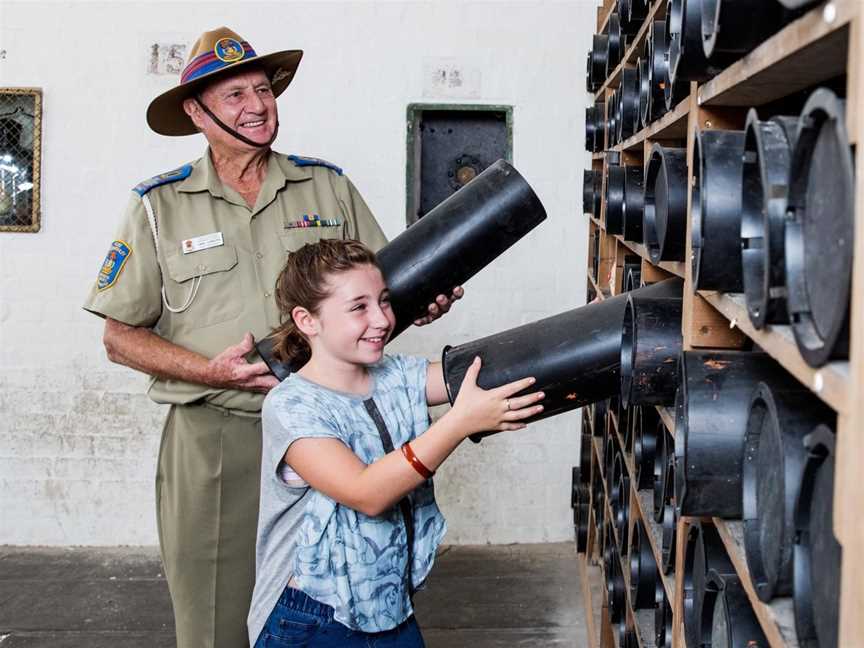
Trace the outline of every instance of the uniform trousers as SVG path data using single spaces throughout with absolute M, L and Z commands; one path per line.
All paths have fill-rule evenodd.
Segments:
M 262 447 L 260 418 L 204 405 L 172 405 L 164 427 L 159 454 L 156 482 L 157 521 L 162 559 L 173 605 L 178 648 L 242 648 L 248 646 L 247 617 L 255 578 L 255 546 L 259 502 L 260 468 Z

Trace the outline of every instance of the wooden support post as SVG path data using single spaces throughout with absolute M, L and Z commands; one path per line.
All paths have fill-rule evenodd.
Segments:
M 837 445 L 835 475 L 834 520 L 835 535 L 844 547 L 842 568 L 839 646 L 851 646 L 860 644 L 864 634 L 864 518 L 861 514 L 861 503 L 864 499 L 864 481 L 860 477 L 861 467 L 864 463 L 864 435 L 861 430 L 864 419 L 864 317 L 864 171 L 864 147 L 858 145 L 855 154 L 856 175 L 855 182 L 855 238 L 850 330 L 852 334 L 850 354 L 850 375 L 848 383 L 847 412 L 838 416 Z M 852 110 L 847 111 L 850 135 L 858 142 L 864 142 L 864 118 L 854 107 L 864 106 L 864 82 L 862 64 L 864 53 L 864 16 L 859 14 L 852 19 L 849 52 L 849 99 Z

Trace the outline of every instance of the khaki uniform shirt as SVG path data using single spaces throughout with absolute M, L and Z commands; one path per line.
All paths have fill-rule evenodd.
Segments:
M 133 192 L 116 239 L 105 262 L 100 281 L 95 283 L 84 305 L 85 310 L 134 326 L 150 328 L 161 337 L 210 359 L 229 346 L 239 343 L 247 330 L 260 340 L 281 323 L 274 296 L 275 283 L 289 252 L 322 238 L 358 239 L 376 251 L 388 241 L 354 185 L 340 172 L 322 164 L 296 162 L 274 151 L 270 154 L 267 173 L 254 207 L 250 208 L 238 193 L 220 181 L 208 152 L 192 164 L 191 173 L 184 179 L 160 185 L 146 192 L 154 212 L 158 233 L 158 256 L 142 197 Z M 204 400 L 221 407 L 259 413 L 264 394 L 210 387 L 181 381 L 153 378 L 149 390 L 150 398 L 159 403 L 184 404 Z M 317 215 L 325 226 L 301 227 L 305 215 L 311 221 Z M 168 304 L 177 310 L 192 300 L 183 312 L 172 312 L 163 304 L 162 289 Z M 204 249 L 186 253 L 191 241 Z M 217 237 L 198 238 L 221 233 L 222 245 Z M 213 247 L 200 244 L 208 239 Z

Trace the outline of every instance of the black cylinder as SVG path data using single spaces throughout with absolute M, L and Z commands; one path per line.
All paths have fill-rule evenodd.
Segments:
M 577 548 L 577 553 L 584 553 L 587 548 L 589 525 L 590 499 L 590 488 L 585 484 L 577 481 L 573 487 L 572 504 L 574 519 L 574 531 Z M 577 480 L 581 480 L 581 476 L 573 475 Z
M 654 121 L 662 116 L 666 112 L 665 95 L 664 89 L 669 80 L 668 76 L 667 41 L 665 22 L 657 19 L 649 29 L 646 44 L 646 56 L 648 63 L 649 97 L 646 124 Z
M 623 141 L 633 136 L 639 129 L 639 85 L 638 72 L 635 67 L 625 67 L 622 69 L 621 86 L 621 122 L 619 128 L 619 139 Z
M 677 541 L 677 527 L 678 517 L 675 513 L 675 507 L 671 500 L 672 492 L 671 485 L 674 481 L 674 464 L 671 456 L 668 457 L 666 470 L 667 474 L 664 479 L 666 491 L 661 526 L 662 526 L 661 567 L 664 574 L 668 574 L 674 567 Z
M 598 152 L 603 151 L 605 144 L 605 104 L 603 100 L 597 100 L 594 105 L 595 109 L 593 115 L 595 121 L 594 128 L 594 152 Z M 597 212 L 599 215 L 599 208 Z
M 600 530 L 604 522 L 604 493 L 601 472 L 596 463 L 592 472 L 591 493 L 591 505 L 594 522 L 593 526 L 589 528 L 589 534 L 592 529 Z M 597 546 L 601 546 L 602 538 L 597 537 L 596 542 Z
M 683 620 L 686 644 L 699 646 L 699 620 L 700 616 L 698 608 L 703 592 L 697 591 L 694 580 L 694 569 L 697 544 L 701 542 L 701 524 L 697 521 L 692 521 L 686 527 L 686 536 L 684 540 L 683 572 L 681 576 L 683 580 L 682 587 L 682 604 Z
M 656 648 L 672 648 L 673 628 L 673 618 L 672 609 L 663 584 L 662 578 L 658 578 L 656 582 L 655 593 L 655 609 L 654 626 L 655 644 Z
M 617 126 L 617 89 L 609 95 L 606 100 L 606 137 L 607 147 L 611 147 L 616 144 Z M 610 158 L 609 163 L 613 163 Z
M 406 329 L 417 318 L 425 314 L 428 306 L 438 294 L 449 294 L 452 287 L 462 284 L 503 253 L 546 218 L 546 213 L 538 197 L 516 169 L 504 160 L 498 160 L 467 184 L 394 239 L 377 253 L 377 259 L 389 290 L 391 306 L 396 317 L 396 324 L 391 339 Z
M 592 255 L 591 263 L 592 275 L 596 281 L 599 281 L 599 266 L 601 250 L 601 231 L 597 229 L 593 232 L 591 244 L 593 254 Z
M 819 426 L 804 439 L 807 456 L 795 513 L 794 578 L 794 604 L 797 634 L 800 645 L 824 648 L 836 648 L 838 644 L 842 548 L 833 533 L 833 503 L 835 464 L 835 436 L 828 426 Z
M 639 92 L 639 129 L 646 127 L 648 123 L 650 98 L 650 80 L 648 72 L 648 58 L 644 56 L 637 59 L 637 77 Z
M 673 34 L 670 38 L 670 77 L 674 83 L 682 83 L 694 81 L 701 82 L 706 81 L 721 71 L 722 67 L 709 62 L 704 52 L 702 40 L 702 12 L 704 4 L 703 0 L 670 0 L 669 17 L 667 23 Z
M 625 453 L 632 453 L 633 431 L 633 419 L 635 418 L 638 407 L 621 407 L 619 417 L 619 426 Z
M 642 231 L 643 223 L 644 191 L 644 168 L 634 165 L 625 167 L 624 209 L 623 220 L 623 238 L 628 241 L 640 243 L 644 240 Z
M 669 288 L 661 294 L 641 297 L 635 292 L 629 295 L 623 320 L 621 354 L 621 398 L 623 406 L 638 405 L 664 405 L 673 403 L 678 379 L 678 361 L 683 341 L 681 329 L 683 279 L 674 278 L 664 282 Z
M 642 23 L 648 15 L 649 7 L 649 0 L 629 0 L 629 6 L 628 21 L 635 26 L 636 31 L 641 28 Z
M 607 170 L 606 187 L 606 199 L 605 226 L 607 234 L 617 235 L 623 233 L 624 209 L 624 198 L 626 167 L 619 165 L 609 165 Z
M 597 134 L 596 106 L 592 105 L 585 108 L 585 150 L 591 152 L 597 152 L 596 145 L 598 139 Z
M 640 287 L 641 268 L 642 260 L 640 256 L 633 254 L 626 254 L 624 258 L 624 263 L 622 269 L 622 292 L 629 292 Z M 633 277 L 628 284 L 628 277 Z
M 680 358 L 679 383 L 675 401 L 676 457 L 675 501 L 681 516 L 707 516 L 736 519 L 741 518 L 741 482 L 745 437 L 750 409 L 750 399 L 757 382 L 785 379 L 785 370 L 765 354 L 733 351 L 685 351 Z
M 785 266 L 789 316 L 801 355 L 810 366 L 819 367 L 831 359 L 847 359 L 849 348 L 849 307 L 854 239 L 854 174 L 852 154 L 845 126 L 845 103 L 827 89 L 819 89 L 810 96 L 801 114 L 797 139 L 791 163 L 785 254 Z
M 713 525 L 694 522 L 689 526 L 685 545 L 683 585 L 684 595 L 683 601 L 685 638 L 687 645 L 700 645 L 700 621 L 702 614 L 704 595 L 708 573 L 712 570 L 720 574 L 735 574 L 734 568 L 717 530 Z
M 728 292 L 741 292 L 743 285 L 741 277 L 741 216 L 742 170 L 744 146 L 744 131 L 709 130 L 697 132 L 694 147 L 694 177 L 691 196 L 691 261 L 694 290 L 712 290 Z
M 599 218 L 601 205 L 602 177 L 602 170 L 587 169 L 583 171 L 583 211 L 592 215 L 596 218 Z
M 609 53 L 606 65 L 606 77 L 609 77 L 620 62 L 624 52 L 624 39 L 621 27 L 620 17 L 617 12 L 613 12 L 609 17 L 606 32 L 609 38 Z
M 541 390 L 545 393 L 544 412 L 525 421 L 530 422 L 580 407 L 618 393 L 620 386 L 620 357 L 622 320 L 628 296 L 619 295 L 594 304 L 589 304 L 567 312 L 455 347 L 445 347 L 442 360 L 446 387 L 451 404 L 455 401 L 465 373 L 476 355 L 481 357 L 482 364 L 477 383 L 482 389 L 490 389 L 530 375 L 537 381 L 525 393 Z M 630 293 L 638 297 L 648 296 L 668 290 L 668 280 Z
M 653 480 L 652 484 L 653 492 L 653 518 L 658 523 L 662 523 L 666 501 L 666 473 L 668 461 L 668 453 L 671 449 L 674 454 L 674 446 L 672 446 L 672 440 L 662 420 L 658 418 L 655 437 L 655 447 L 653 467 Z
M 641 262 L 640 264 L 627 268 L 624 281 L 624 292 L 630 292 L 637 289 L 641 286 Z
M 595 437 L 604 437 L 606 433 L 608 406 L 608 399 L 604 399 L 596 402 L 591 406 L 592 434 Z
M 598 152 L 602 151 L 604 147 L 605 109 L 605 103 L 602 101 L 597 101 L 593 105 L 586 108 L 586 150 L 593 152 Z
M 786 15 L 781 5 L 773 0 L 701 0 L 701 37 L 704 54 L 717 66 L 725 67 L 748 53 L 781 28 Z
M 758 382 L 751 399 L 746 434 L 742 478 L 742 505 L 745 553 L 753 584 L 760 599 L 767 602 L 774 597 L 791 595 L 793 580 L 792 550 L 794 535 L 794 511 L 806 454 L 803 437 L 821 423 L 833 423 L 835 413 L 790 375 L 768 383 Z
M 618 454 L 616 438 L 611 426 L 607 426 L 607 435 L 604 445 L 604 474 L 607 484 L 607 489 L 609 496 L 609 504 L 611 509 L 613 497 L 616 493 L 616 483 L 614 471 L 615 460 Z M 615 523 L 615 512 L 613 508 L 612 512 L 613 516 L 612 522 Z
M 606 554 L 607 558 L 606 563 L 608 566 L 606 570 L 606 585 L 610 619 L 612 623 L 618 623 L 625 618 L 626 600 L 626 587 L 621 566 L 614 539 L 610 529 L 610 533 L 607 539 L 611 548 Z
M 740 233 L 743 282 L 748 314 L 755 328 L 760 329 L 767 323 L 788 323 L 784 269 L 784 233 L 788 192 L 788 183 L 791 155 L 796 137 L 797 123 L 794 117 L 777 117 L 761 122 L 755 109 L 751 109 L 747 117 L 742 174 L 741 217 Z
M 643 229 L 644 240 L 652 262 L 667 261 L 680 261 L 684 259 L 687 204 L 687 176 L 686 149 L 664 147 L 654 142 L 646 172 Z
M 692 49 L 692 25 L 688 32 L 686 21 L 686 14 L 693 14 L 691 5 L 698 4 L 699 0 L 690 0 L 690 2 L 680 2 L 676 4 L 675 0 L 670 0 L 668 4 L 665 19 L 665 25 L 667 44 L 667 81 L 664 85 L 664 99 L 666 110 L 671 110 L 689 94 L 690 86 L 689 80 L 683 75 L 677 73 L 677 69 L 685 53 Z M 697 34 L 696 44 L 701 51 L 701 40 Z
M 503 160 L 498 160 L 454 194 L 446 199 L 380 250 L 376 256 L 390 294 L 390 303 L 396 319 L 395 327 L 389 339 L 393 339 L 410 326 L 413 321 L 427 312 L 428 305 L 440 294 L 449 294 L 452 288 L 467 281 L 546 219 L 546 212 L 541 202 L 529 185 L 513 166 Z M 283 380 L 292 369 L 277 360 L 273 354 L 273 339 L 267 336 L 256 343 L 257 352 L 276 376 Z
M 619 441 L 625 443 L 623 450 L 627 450 L 625 429 L 629 423 L 629 411 L 621 405 L 620 397 L 616 395 L 610 398 L 610 412 L 612 415 L 613 427 L 609 429 L 617 430 L 620 435 Z
M 595 93 L 599 88 L 599 86 L 595 86 L 595 84 L 592 78 L 592 70 L 593 54 L 591 50 L 588 50 L 586 57 L 586 91 L 590 93 Z
M 583 483 L 587 483 L 590 479 L 592 438 L 590 430 L 583 424 L 582 431 L 580 434 L 580 456 L 579 465 L 581 478 Z M 588 410 L 583 407 L 583 413 Z M 583 420 L 584 422 L 584 413 Z
M 654 472 L 654 459 L 657 442 L 657 429 L 658 421 L 662 425 L 655 407 L 647 406 L 637 408 L 634 418 L 633 429 L 633 456 L 637 490 L 653 488 Z
M 654 606 L 655 588 L 656 581 L 659 577 L 656 562 L 645 527 L 638 518 L 633 527 L 629 553 L 630 579 L 630 600 L 635 610 L 645 609 Z
M 613 474 L 612 504 L 620 553 L 625 556 L 629 540 L 628 536 L 629 528 L 630 496 L 630 480 L 623 453 L 619 452 L 616 456 Z
M 720 573 L 711 569 L 706 576 L 706 583 L 701 613 L 700 632 L 701 641 L 698 645 L 713 648 L 731 648 L 769 646 L 768 642 L 755 615 L 745 590 L 737 574 L 731 573 Z
M 605 34 L 594 34 L 592 38 L 592 47 L 590 53 L 590 77 L 591 85 L 595 92 L 602 86 L 606 78 L 606 73 L 607 63 L 609 56 L 609 36 Z

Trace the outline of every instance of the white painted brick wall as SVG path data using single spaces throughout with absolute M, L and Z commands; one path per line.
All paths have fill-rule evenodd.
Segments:
M 481 102 L 514 105 L 514 162 L 543 200 L 550 219 L 468 284 L 466 298 L 443 322 L 401 336 L 392 349 L 437 356 L 444 344 L 457 344 L 573 308 L 583 302 L 586 229 L 581 213 L 581 174 L 583 166 L 584 60 L 594 23 L 594 2 L 303 2 L 159 3 L 0 2 L 0 86 L 38 86 L 44 89 L 44 132 L 42 178 L 42 231 L 37 234 L 0 234 L 0 544 L 152 544 L 156 542 L 153 495 L 156 454 L 165 410 L 144 397 L 145 377 L 107 362 L 101 346 L 101 322 L 79 307 L 98 270 L 133 184 L 202 154 L 201 138 L 163 138 L 148 131 L 143 114 L 151 98 L 175 83 L 174 79 L 144 76 L 146 44 L 153 36 L 191 41 L 202 31 L 225 23 L 250 40 L 259 52 L 299 47 L 307 54 L 295 81 L 279 102 L 282 127 L 276 149 L 331 159 L 347 170 L 392 238 L 404 228 L 405 180 L 405 105 L 438 98 L 422 96 L 423 61 L 431 57 L 454 57 L 481 70 Z M 539 423 L 527 431 L 463 445 L 439 471 L 437 494 L 450 524 L 449 543 L 557 541 L 571 537 L 570 468 L 578 458 L 578 417 L 573 413 Z

